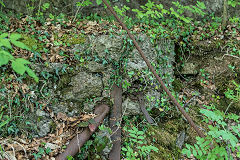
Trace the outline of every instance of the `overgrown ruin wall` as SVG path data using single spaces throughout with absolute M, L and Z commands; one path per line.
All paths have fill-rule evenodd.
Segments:
M 86 59 L 91 58 L 83 63 L 78 63 L 72 70 L 68 70 L 64 73 L 59 73 L 60 80 L 57 83 L 49 82 L 45 85 L 43 84 L 39 84 L 41 89 L 49 88 L 52 103 L 49 107 L 53 112 L 56 115 L 63 113 L 69 116 L 73 116 L 83 112 L 92 112 L 95 105 L 105 99 L 109 99 L 111 85 L 116 82 L 123 82 L 123 94 L 127 95 L 131 94 L 131 96 L 123 96 L 123 109 L 125 115 L 136 115 L 141 114 L 140 108 L 137 100 L 134 100 L 134 94 L 129 93 L 129 89 L 136 92 L 142 91 L 148 98 L 155 97 L 151 100 L 145 98 L 146 107 L 153 108 L 162 95 L 156 87 L 157 83 L 147 66 L 138 53 L 134 46 L 132 49 L 124 47 L 126 40 L 127 42 L 126 35 L 101 35 L 97 36 L 89 35 L 84 37 L 86 42 L 73 46 L 72 51 L 77 55 L 85 56 Z M 164 75 L 164 81 L 170 88 L 174 77 L 173 66 L 175 55 L 174 49 L 175 49 L 174 43 L 169 40 L 162 40 L 157 43 L 159 47 L 154 47 L 148 36 L 144 34 L 140 34 L 135 37 L 147 58 L 159 68 L 159 75 Z M 50 131 L 52 122 L 51 117 L 46 111 L 38 110 L 28 115 L 30 120 L 37 120 L 37 117 L 42 117 L 40 121 L 34 122 L 31 124 L 37 124 L 38 131 L 36 136 L 45 136 Z M 62 63 L 51 63 L 47 66 L 43 64 L 33 64 L 34 71 L 39 74 L 43 71 L 49 72 L 51 74 L 64 67 Z M 120 66 L 115 64 L 118 64 L 122 63 L 122 74 L 117 77 L 113 78 L 114 73 Z M 124 87 L 124 83 L 128 83 L 128 88 Z M 123 61 L 124 57 L 129 59 L 127 61 Z M 56 98 L 56 103 L 52 100 Z M 150 85 L 154 83 L 154 87 Z

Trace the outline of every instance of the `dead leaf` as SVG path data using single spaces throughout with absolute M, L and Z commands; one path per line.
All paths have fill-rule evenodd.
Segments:
M 84 121 L 88 121 L 88 120 L 96 117 L 96 115 L 94 114 L 85 114 L 87 115 L 82 115 L 80 116 L 80 120 Z
M 61 112 L 60 111 L 57 115 L 57 119 L 60 120 L 64 120 L 65 122 L 68 118 L 66 114 Z

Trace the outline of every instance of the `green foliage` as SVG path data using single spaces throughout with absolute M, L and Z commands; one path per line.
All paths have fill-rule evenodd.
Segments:
M 38 10 L 37 15 L 37 16 L 42 17 L 43 17 L 44 14 L 42 13 L 45 11 L 50 7 L 50 4 L 49 3 L 45 3 L 40 7 L 42 8 Z
M 204 138 L 197 137 L 196 140 L 197 140 L 197 144 L 192 145 L 186 144 L 186 148 L 182 149 L 182 153 L 188 155 L 186 156 L 190 158 L 192 154 L 195 158 L 203 160 L 208 159 L 233 159 L 232 155 L 229 153 L 231 152 L 237 151 L 239 156 L 240 151 L 240 147 L 238 145 L 237 147 L 238 139 L 240 136 L 239 131 L 240 127 L 239 120 L 240 116 L 239 116 L 235 114 L 224 114 L 224 112 L 218 110 L 213 106 L 206 106 L 205 105 L 206 109 L 200 109 L 200 112 L 204 115 L 204 119 L 203 121 L 211 124 L 207 126 L 209 127 L 209 131 L 207 132 L 207 136 Z M 228 124 L 226 123 L 229 122 L 233 122 L 235 123 Z
M 99 6 L 100 5 L 103 3 L 102 0 L 96 0 L 96 2 Z M 110 5 L 110 1 L 108 0 L 106 0 L 109 5 Z M 104 3 L 104 8 L 108 8 L 107 7 Z
M 11 60 L 11 66 L 13 70 L 17 73 L 21 75 L 23 75 L 25 72 L 37 82 L 39 80 L 35 73 L 26 65 L 30 64 L 32 63 L 22 58 L 15 58 L 9 53 L 14 50 L 13 49 L 11 44 L 12 44 L 20 48 L 30 50 L 25 44 L 19 41 L 19 40 L 21 37 L 21 35 L 16 33 L 11 34 L 8 39 L 8 33 L 4 33 L 0 35 L 0 67 L 4 65 L 7 65 Z
M 77 156 L 79 159 L 83 159 L 86 158 L 87 154 L 88 155 L 90 147 L 92 146 L 93 142 L 92 140 L 88 140 L 84 145 L 85 146 L 81 147 L 81 151 L 80 152 Z
M 71 156 L 67 156 L 67 160 L 73 160 L 75 159 Z
M 110 141 L 110 134 L 112 133 L 111 129 L 103 125 L 99 126 L 100 133 L 101 132 L 104 134 L 96 135 L 96 136 L 94 140 L 94 146 L 96 153 L 100 153 L 101 152 L 107 147 L 111 148 L 111 144 L 112 145 Z
M 1 129 L 2 128 L 6 125 L 11 121 L 11 118 L 10 117 L 6 115 L 7 116 L 3 116 L 4 111 L 3 113 L 3 107 L 1 107 L 0 114 L 0 131 Z
M 228 0 L 228 5 L 229 5 L 235 8 L 237 5 L 240 5 L 240 1 L 238 0 Z
M 121 16 L 125 16 L 124 12 L 125 13 L 127 10 L 131 9 L 125 5 L 120 9 L 118 6 L 115 6 L 113 7 L 117 13 Z
M 140 160 L 139 156 L 142 158 L 140 159 L 146 158 L 148 154 L 149 155 L 151 151 L 158 152 L 158 148 L 155 147 L 151 145 L 147 145 L 145 133 L 143 131 L 139 131 L 138 128 L 134 127 L 131 128 L 133 129 L 129 129 L 125 127 L 124 126 L 124 131 L 129 134 L 129 136 L 127 140 L 125 140 L 124 145 L 121 149 L 122 149 L 123 156 L 127 159 L 125 160 Z
M 33 153 L 34 159 L 37 160 L 42 158 L 42 156 L 46 155 L 44 154 L 48 154 L 52 151 L 51 150 L 50 148 L 45 148 L 47 149 L 40 147 L 37 149 L 39 150 L 38 153 Z
M 150 17 L 157 20 L 160 18 L 162 18 L 166 15 L 171 15 L 178 19 L 179 19 L 187 23 L 190 23 L 192 19 L 188 17 L 183 16 L 183 13 L 187 10 L 193 13 L 194 14 L 205 15 L 205 12 L 203 12 L 204 8 L 205 10 L 206 8 L 203 2 L 199 2 L 198 0 L 196 6 L 184 6 L 182 5 L 178 2 L 172 2 L 177 8 L 176 12 L 172 7 L 168 10 L 163 8 L 165 7 L 161 4 L 154 4 L 156 3 L 149 0 L 144 6 L 141 6 L 142 10 L 134 9 L 132 9 L 132 11 L 137 13 L 137 17 L 140 18 L 148 18 Z
M 81 7 L 85 7 L 91 5 L 93 3 L 89 0 L 85 0 L 82 2 L 76 2 L 76 6 Z
M 232 82 L 235 86 L 235 91 L 231 89 L 227 88 L 229 89 L 224 93 L 226 97 L 236 102 L 240 102 L 240 85 L 233 80 Z
M 4 7 L 5 7 L 5 5 L 2 0 L 0 0 L 0 4 Z
M 33 12 L 35 8 L 35 4 L 36 0 L 29 0 L 27 4 L 26 5 L 28 15 L 32 15 Z

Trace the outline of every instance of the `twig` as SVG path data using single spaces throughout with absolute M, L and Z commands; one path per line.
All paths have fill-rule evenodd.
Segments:
M 233 102 L 233 101 L 231 101 L 231 102 L 228 106 L 224 113 L 225 115 L 232 104 Z
M 9 111 L 10 117 L 9 115 L 10 119 L 12 114 L 11 107 L 11 103 L 10 102 L 12 101 L 9 101 Z M 9 99 L 9 93 L 8 95 L 8 101 Z
M 81 7 L 82 6 L 78 6 L 78 8 L 76 12 L 73 20 L 72 23 L 74 22 Z M 83 2 L 82 0 L 81 4 Z
M 233 57 L 239 59 L 240 59 L 240 57 L 234 55 L 228 54 L 224 54 L 221 58 L 217 58 L 215 57 L 216 60 L 221 60 L 222 61 L 225 56 L 228 56 Z
M 42 91 L 44 87 L 47 83 L 44 83 L 40 90 L 41 95 L 45 98 L 47 98 L 43 95 Z M 45 82 L 45 81 L 44 80 L 44 82 Z
M 39 5 L 38 14 L 39 14 L 41 8 L 41 4 L 42 0 L 39 1 Z
M 25 149 L 21 144 L 16 141 L 14 141 L 14 143 L 19 145 L 23 150 L 25 154 L 25 157 L 28 158 L 27 153 Z
M 196 95 L 194 95 L 189 101 L 184 104 L 183 108 L 186 108 L 184 107 L 188 106 L 189 103 L 194 99 L 195 99 Z

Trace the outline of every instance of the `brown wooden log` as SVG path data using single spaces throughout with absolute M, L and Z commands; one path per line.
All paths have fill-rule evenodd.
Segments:
M 60 154 L 56 157 L 56 160 L 66 160 L 67 158 L 67 156 L 73 156 L 79 152 L 79 150 L 95 131 L 103 120 L 105 116 L 106 116 L 109 111 L 109 107 L 106 105 L 103 104 L 96 107 L 95 108 L 94 114 L 95 114 L 98 116 L 94 118 L 95 124 L 91 124 L 90 130 L 89 127 L 85 128 L 83 132 L 77 135 L 72 139 L 64 152 Z
M 111 98 L 114 100 L 114 104 L 110 114 L 110 127 L 113 132 L 113 134 L 111 137 L 111 139 L 113 143 L 113 147 L 109 155 L 109 160 L 120 160 L 121 144 L 121 127 L 116 125 L 121 123 L 122 109 L 122 89 L 121 85 L 119 88 L 118 86 L 114 84 L 112 88 L 111 94 Z

